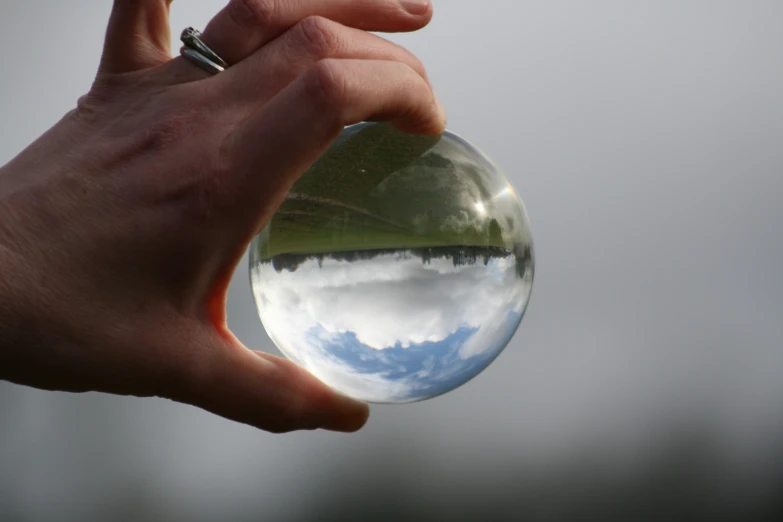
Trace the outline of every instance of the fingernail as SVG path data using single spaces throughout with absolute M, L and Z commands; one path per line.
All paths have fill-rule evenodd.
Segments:
M 411 14 L 418 15 L 425 14 L 428 10 L 430 6 L 430 0 L 400 0 L 400 3 L 403 8 Z
M 436 96 L 435 97 L 435 101 L 445 128 L 447 121 L 447 115 L 444 107 L 440 99 Z

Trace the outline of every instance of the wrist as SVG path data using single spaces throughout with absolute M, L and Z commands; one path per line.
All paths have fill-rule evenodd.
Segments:
M 36 364 L 36 356 L 33 348 L 38 345 L 43 338 L 43 324 L 34 312 L 32 304 L 35 300 L 35 279 L 31 278 L 32 272 L 19 255 L 0 243 L 0 379 L 28 385 L 28 373 Z
M 0 380 L 5 380 L 10 378 L 13 355 L 12 350 L 18 350 L 20 325 L 19 309 L 15 305 L 17 291 L 15 290 L 17 285 L 14 281 L 15 276 L 13 266 L 12 253 L 0 243 Z
M 0 168 L 0 380 L 11 380 L 15 374 L 15 368 L 23 350 L 22 343 L 22 335 L 25 330 L 23 324 L 28 308 L 29 296 L 24 289 L 24 282 L 27 278 L 29 270 L 21 260 L 20 255 L 13 249 L 11 233 L 9 227 L 13 226 L 13 209 L 8 208 L 8 199 L 3 192 L 4 181 L 8 180 L 11 175 L 7 166 Z

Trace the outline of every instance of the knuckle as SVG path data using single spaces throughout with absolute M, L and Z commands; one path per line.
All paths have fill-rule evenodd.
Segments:
M 71 115 L 77 120 L 86 122 L 89 124 L 95 124 L 100 118 L 102 110 L 100 101 L 95 99 L 95 97 L 91 94 L 81 96 L 78 100 L 76 108 L 71 111 Z
M 432 96 L 432 89 L 425 79 L 411 66 L 407 64 L 401 63 L 397 66 L 397 71 L 394 76 L 397 78 L 405 92 L 425 94 L 430 97 Z
M 339 60 L 329 59 L 324 59 L 316 63 L 311 69 L 308 75 L 307 82 L 308 92 L 312 99 L 323 106 L 324 108 L 333 111 L 341 111 L 344 107 L 348 98 L 349 82 L 345 68 L 341 67 Z
M 186 114 L 171 114 L 160 118 L 140 130 L 132 139 L 132 147 L 135 152 L 160 152 L 167 149 L 186 138 L 191 131 L 192 127 L 192 118 Z
M 407 56 L 408 62 L 413 69 L 424 78 L 426 79 L 427 77 L 426 69 L 422 61 L 418 57 L 408 50 L 404 50 Z
M 325 57 L 335 53 L 341 46 L 341 38 L 339 33 L 337 24 L 323 17 L 317 16 L 310 16 L 300 21 L 295 28 L 297 32 L 298 39 L 303 42 L 304 46 L 308 49 L 310 53 L 319 57 Z
M 230 180 L 235 165 L 224 160 L 210 157 L 205 159 L 205 168 L 200 171 L 192 172 L 175 187 L 171 199 L 182 202 L 178 207 L 179 217 L 184 223 L 200 228 L 204 235 L 215 226 L 216 219 L 226 218 L 226 213 L 236 209 L 236 194 L 232 193 Z
M 274 0 L 231 0 L 226 8 L 228 16 L 239 26 L 253 28 L 253 29 L 264 28 L 271 26 L 276 15 L 277 9 L 277 2 Z
M 231 152 L 228 141 L 225 137 L 213 155 L 211 165 L 200 186 L 199 195 L 200 207 L 206 216 L 211 219 L 214 212 L 228 209 L 234 206 L 236 201 L 236 195 L 232 191 L 232 179 L 240 169 L 236 162 L 235 155 Z

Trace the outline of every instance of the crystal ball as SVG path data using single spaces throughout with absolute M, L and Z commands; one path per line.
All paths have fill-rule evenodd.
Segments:
M 531 232 L 524 206 L 506 176 L 476 147 L 449 131 L 440 136 L 409 135 L 383 123 L 348 126 L 336 141 L 296 183 L 264 230 L 254 238 L 250 251 L 250 278 L 255 301 L 265 330 L 282 353 L 334 389 L 354 398 L 377 403 L 406 403 L 431 398 L 457 388 L 479 374 L 499 355 L 516 332 L 527 306 L 532 286 L 534 266 Z

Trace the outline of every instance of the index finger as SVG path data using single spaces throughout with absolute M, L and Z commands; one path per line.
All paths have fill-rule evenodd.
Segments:
M 312 16 L 321 16 L 351 27 L 368 31 L 389 32 L 415 31 L 427 25 L 432 17 L 432 6 L 430 0 L 231 0 L 226 7 L 215 16 L 202 33 L 204 41 L 230 64 L 237 63 L 305 18 Z

